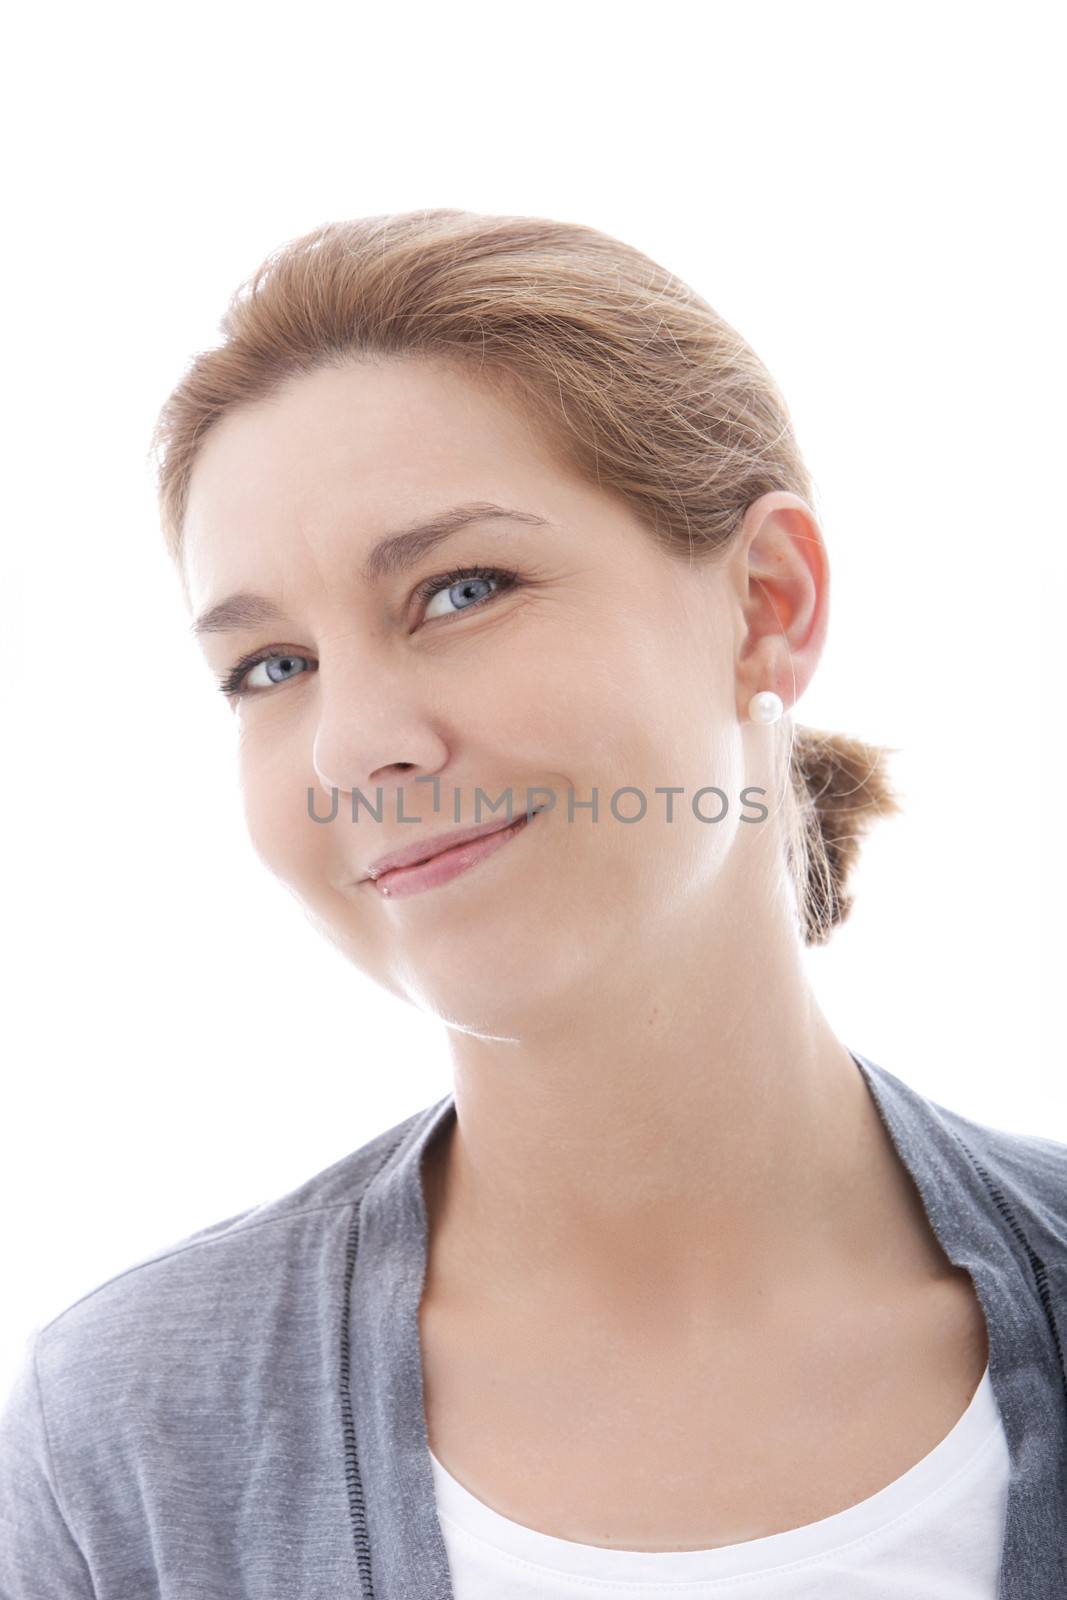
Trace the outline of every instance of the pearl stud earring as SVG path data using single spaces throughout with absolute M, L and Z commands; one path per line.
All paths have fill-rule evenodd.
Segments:
M 775 691 L 762 691 L 755 694 L 751 699 L 748 706 L 748 714 L 751 721 L 760 724 L 772 724 L 780 719 L 784 710 L 784 705 L 780 696 Z

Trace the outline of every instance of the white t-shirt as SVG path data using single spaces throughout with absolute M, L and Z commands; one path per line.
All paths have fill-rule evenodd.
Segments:
M 547 1600 L 665 1600 L 810 1600 L 996 1600 L 1010 1470 L 1008 1448 L 987 1369 L 966 1411 L 944 1439 L 918 1463 L 876 1494 L 824 1519 L 774 1535 L 707 1550 L 651 1552 L 602 1548 L 546 1535 L 504 1517 L 471 1494 L 431 1455 L 436 1502 L 457 1600 L 518 1600 L 534 1596 Z

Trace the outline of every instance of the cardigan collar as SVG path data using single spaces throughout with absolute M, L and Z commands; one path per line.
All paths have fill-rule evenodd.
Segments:
M 1011 1469 L 998 1600 L 1062 1600 L 1067 1591 L 1067 1381 L 1049 1296 L 1041 1291 L 1045 1264 L 1034 1246 L 1026 1193 L 996 1161 L 998 1142 L 1016 1137 L 983 1128 L 925 1098 L 887 1070 L 851 1049 L 899 1156 L 914 1180 L 931 1226 L 950 1262 L 970 1272 L 987 1321 L 990 1381 L 1006 1432 Z M 355 1211 L 349 1246 L 351 1281 L 343 1358 L 346 1399 L 346 1471 L 355 1543 L 366 1600 L 454 1600 L 446 1549 L 437 1514 L 423 1392 L 419 1311 L 427 1264 L 428 1226 L 421 1179 L 421 1159 L 432 1138 L 456 1115 L 451 1093 L 405 1123 L 402 1137 L 370 1180 Z

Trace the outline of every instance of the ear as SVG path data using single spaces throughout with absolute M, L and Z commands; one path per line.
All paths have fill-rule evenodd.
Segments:
M 744 721 L 752 695 L 762 690 L 774 690 L 782 697 L 787 713 L 804 692 L 815 671 L 825 643 L 829 614 L 829 561 L 821 530 L 808 503 L 791 491 L 771 491 L 755 501 L 746 509 L 731 562 L 741 619 L 737 664 L 738 712 Z

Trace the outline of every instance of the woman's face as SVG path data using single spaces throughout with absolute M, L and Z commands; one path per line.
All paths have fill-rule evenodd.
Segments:
M 557 464 L 522 413 L 457 371 L 425 361 L 369 361 L 298 378 L 273 399 L 231 413 L 205 438 L 192 477 L 185 529 L 185 567 L 195 616 L 237 593 L 254 592 L 277 608 L 271 621 L 238 615 L 227 629 L 200 635 L 207 660 L 220 679 L 240 660 L 269 648 L 284 662 L 250 667 L 234 706 L 245 812 L 254 848 L 325 934 L 371 979 L 457 1027 L 506 1037 L 614 969 L 639 967 L 706 913 L 736 839 L 763 829 L 738 828 L 744 785 L 769 779 L 744 768 L 736 662 L 741 629 L 738 601 L 723 572 L 665 556 L 623 503 Z M 548 789 L 555 804 L 457 877 L 418 893 L 387 895 L 364 875 L 376 857 L 464 826 L 505 820 L 506 810 L 475 809 L 478 788 L 493 802 L 510 791 L 514 815 Z M 404 567 L 379 561 L 376 574 L 361 569 L 381 539 L 472 502 L 511 508 L 544 522 L 477 519 Z M 697 820 L 692 797 L 708 784 L 725 791 L 729 810 L 720 822 Z M 427 580 L 470 567 L 493 569 L 484 580 L 446 582 L 429 601 L 417 593 Z M 382 821 L 350 808 L 353 790 L 375 805 L 381 789 Z M 703 817 L 716 818 L 724 801 L 710 793 L 696 800 Z

